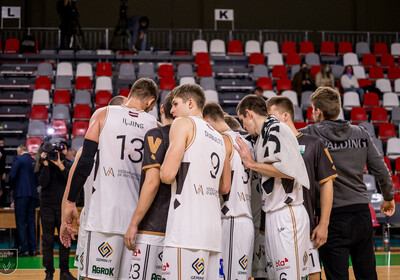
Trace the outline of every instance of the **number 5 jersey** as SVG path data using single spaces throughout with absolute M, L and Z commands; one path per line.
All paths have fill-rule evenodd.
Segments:
M 147 131 L 157 126 L 157 121 L 153 116 L 143 111 L 139 111 L 123 106 L 108 106 L 105 121 L 99 137 L 98 155 L 95 167 L 94 179 L 87 221 L 86 230 L 109 233 L 125 234 L 138 202 L 142 161 L 143 159 L 144 137 Z

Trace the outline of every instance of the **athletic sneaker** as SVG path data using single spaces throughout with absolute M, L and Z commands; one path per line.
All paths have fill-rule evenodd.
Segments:
M 77 280 L 69 271 L 67 272 L 65 272 L 61 273 L 60 278 L 60 280 Z

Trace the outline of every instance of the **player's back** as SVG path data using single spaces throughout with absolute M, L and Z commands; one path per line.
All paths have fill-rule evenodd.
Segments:
M 149 114 L 143 111 L 139 111 L 123 106 L 108 106 L 105 121 L 99 137 L 98 153 L 95 168 L 94 180 L 87 223 L 87 230 L 124 234 L 129 226 L 130 220 L 136 207 L 138 200 L 141 166 L 143 158 L 143 141 L 145 133 L 150 129 L 156 127 L 157 123 L 155 118 Z
M 226 154 L 224 142 L 221 134 L 216 131 L 200 117 L 188 117 L 192 122 L 194 129 L 193 139 L 186 148 L 178 173 L 175 180 L 172 185 L 172 192 L 167 225 L 165 246 L 214 251 L 221 251 L 221 245 L 221 226 L 219 192 L 219 183 L 223 168 Z
M 251 206 L 251 185 L 250 170 L 244 167 L 240 156 L 233 146 L 235 142 L 236 137 L 241 137 L 249 147 L 252 150 L 250 143 L 237 133 L 231 130 L 225 132 L 222 134 L 228 136 L 232 144 L 232 151 L 230 160 L 231 174 L 232 181 L 231 182 L 231 188 L 229 193 L 223 196 L 223 203 L 221 207 L 221 211 L 224 217 L 235 217 L 244 216 L 252 219 Z

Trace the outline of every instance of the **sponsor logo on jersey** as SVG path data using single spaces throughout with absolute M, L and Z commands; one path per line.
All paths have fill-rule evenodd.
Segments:
M 308 256 L 307 252 L 305 252 L 303 258 L 303 263 L 305 267 L 308 261 Z
M 166 279 L 161 277 L 163 276 L 159 275 L 155 274 L 157 273 L 152 273 L 151 278 L 151 280 L 164 280 Z
M 224 278 L 223 265 L 223 260 L 221 257 L 220 261 L 219 276 L 219 278 L 224 279 L 226 278 Z
M 239 260 L 239 264 L 243 270 L 246 270 L 247 269 L 248 257 L 247 255 L 243 255 Z
M 98 247 L 98 251 L 100 252 L 101 256 L 107 258 L 113 253 L 113 249 L 112 248 L 108 243 L 104 242 Z
M 286 229 L 284 227 L 280 227 L 279 229 L 278 227 L 278 233 L 280 233 Z
M 306 147 L 305 145 L 299 145 L 300 153 L 303 154 L 305 153 Z
M 109 276 L 114 276 L 114 268 L 109 268 L 99 267 L 95 265 L 93 265 L 92 268 L 92 273 L 99 274 L 101 274 Z
M 342 149 L 355 148 L 365 148 L 368 146 L 368 142 L 367 139 L 363 138 L 359 139 L 351 139 L 339 142 L 336 142 L 324 141 L 325 143 L 325 147 L 329 149 L 328 150 Z
M 283 259 L 285 260 L 279 260 L 275 262 L 276 264 L 276 269 L 278 270 L 290 268 L 289 260 L 286 258 Z
M 137 121 L 132 120 L 128 120 L 124 118 L 122 120 L 123 124 L 125 124 L 127 126 L 131 126 L 136 127 L 142 129 L 144 128 L 144 124 L 136 122 Z
M 170 269 L 169 263 L 165 263 L 165 266 L 163 263 L 162 268 L 161 270 L 163 271 L 160 273 L 165 274 L 170 274 L 169 267 Z
M 211 187 L 206 187 L 202 185 L 198 185 L 194 184 L 194 189 L 196 194 L 199 195 L 208 195 L 216 197 L 219 197 L 219 191 Z
M 129 116 L 133 117 L 137 117 L 140 115 L 136 112 L 129 111 Z
M 192 264 L 192 268 L 195 270 L 198 275 L 204 275 L 204 261 L 201 257 L 201 259 L 197 258 Z
M 162 139 L 157 137 L 155 140 L 155 142 L 153 136 L 148 136 L 147 138 L 150 150 L 152 154 L 151 157 L 154 161 L 156 158 L 154 154 L 156 153 L 162 142 Z
M 194 189 L 196 194 L 198 195 L 202 194 L 200 195 L 204 195 L 203 188 L 203 186 L 202 185 L 196 186 L 194 183 Z
M 132 253 L 132 259 L 135 260 L 141 260 L 141 251 L 142 250 L 138 249 Z
M 158 259 L 162 262 L 163 255 L 163 251 L 161 251 L 158 255 Z
M 110 167 L 106 170 L 104 166 L 103 168 L 105 176 L 109 177 L 110 176 L 115 177 L 114 172 L 112 167 Z
M 238 196 L 239 196 L 239 200 L 242 201 L 246 201 L 245 194 L 242 192 L 237 192 Z
M 81 254 L 79 259 L 80 267 L 79 269 L 82 271 L 84 270 L 84 252 L 81 253 L 83 254 Z
M 305 275 L 307 276 L 303 276 L 302 275 L 301 280 L 308 280 L 309 279 L 309 275 Z

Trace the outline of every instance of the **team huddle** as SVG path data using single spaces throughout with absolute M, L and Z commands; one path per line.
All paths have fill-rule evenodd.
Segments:
M 254 95 L 248 95 L 237 105 L 237 114 L 243 125 L 243 129 L 235 118 L 225 114 L 218 103 L 207 102 L 202 88 L 197 85 L 181 85 L 170 92 L 161 105 L 161 125 L 149 112 L 157 101 L 158 92 L 156 84 L 150 79 L 143 78 L 135 82 L 127 100 L 123 100 L 121 105 L 111 105 L 96 111 L 92 117 L 82 148 L 78 153 L 71 169 L 63 201 L 62 225 L 59 237 L 65 246 L 69 247 L 76 231 L 73 226 L 74 221 L 80 224 L 75 263 L 78 268 L 79 279 L 140 279 L 147 280 L 226 279 L 306 279 L 318 277 L 321 270 L 318 249 L 326 242 L 334 194 L 333 180 L 340 177 L 331 156 L 320 137 L 298 132 L 294 126 L 294 106 L 288 98 L 278 96 L 267 100 Z M 79 218 L 75 203 L 83 187 L 85 203 Z M 381 191 L 386 195 L 385 200 L 390 200 L 390 185 Z

